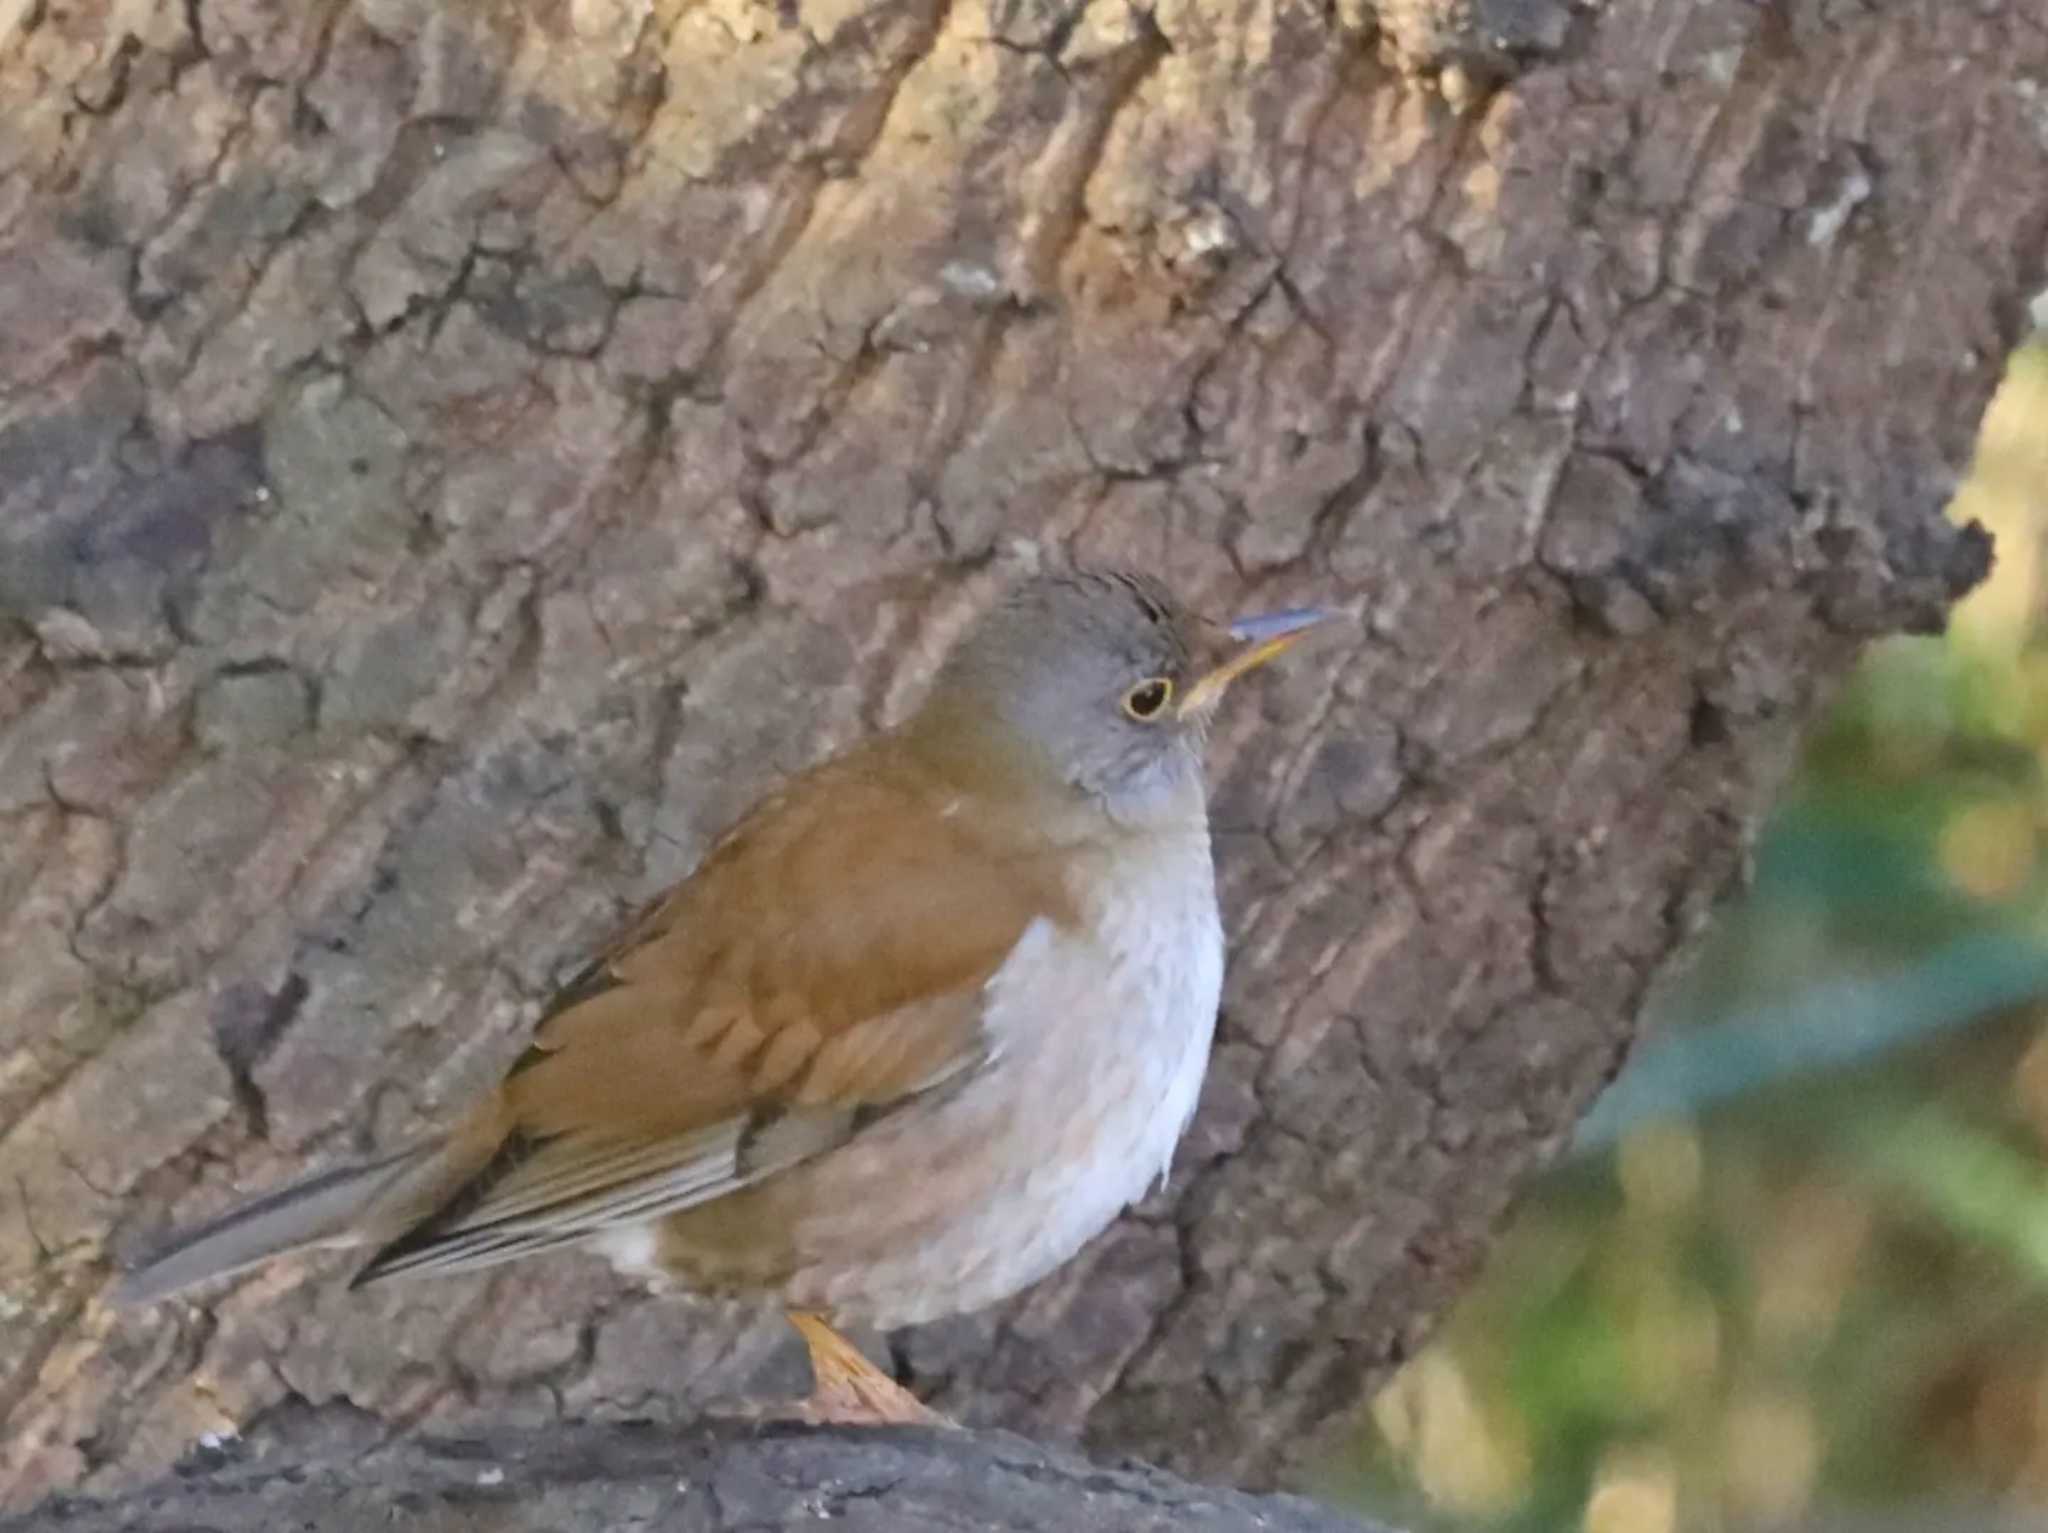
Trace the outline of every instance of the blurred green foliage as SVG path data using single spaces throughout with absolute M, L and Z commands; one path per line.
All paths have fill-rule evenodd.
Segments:
M 1995 1507 L 2048 1525 L 2048 858 L 2048 629 L 2042 596 L 2043 536 L 2048 530 L 2048 344 L 2015 357 L 1953 511 L 1994 531 L 1999 564 L 1940 639 L 1878 644 L 1817 734 L 1760 845 L 1753 889 L 1719 921 L 1694 972 L 1673 993 L 1636 1059 L 1586 1121 L 1577 1154 L 1529 1197 L 1480 1284 L 1429 1347 L 1383 1393 L 1341 1491 L 1377 1512 L 1444 1529 L 1659 1533 L 1799 1525 L 1821 1508 L 1908 1515 L 1909 1526 L 1953 1527 L 1961 1506 Z

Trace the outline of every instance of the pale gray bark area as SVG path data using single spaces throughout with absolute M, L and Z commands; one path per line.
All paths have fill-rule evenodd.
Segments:
M 600 1533 L 812 1533 L 823 1523 L 840 1533 L 1372 1533 L 1374 1529 L 1300 1499 L 1191 1486 L 1144 1467 L 1105 1468 L 1012 1435 L 891 1431 L 821 1432 L 708 1425 L 683 1430 L 588 1424 L 456 1440 L 387 1440 L 380 1423 L 345 1408 L 295 1413 L 262 1439 L 210 1452 L 183 1477 L 163 1480 L 112 1502 L 63 1501 L 16 1519 L 0 1519 L 1 1533 L 273 1533 L 302 1527 L 324 1533 L 469 1533 Z
M 777 1318 L 643 1298 L 582 1258 L 354 1294 L 317 1262 L 254 1277 L 204 1305 L 115 1314 L 100 1302 L 112 1262 L 158 1228 L 321 1160 L 393 1142 L 453 1113 L 513 1055 L 540 997 L 637 898 L 675 877 L 765 782 L 897 712 L 978 600 L 1034 551 L 1140 562 L 1216 608 L 1334 600 L 1364 621 L 1237 698 L 1215 744 L 1216 825 L 1234 960 L 1211 1084 L 1174 1182 L 1053 1278 L 1001 1309 L 891 1339 L 904 1373 L 955 1415 L 1254 1484 L 1309 1464 L 1468 1278 L 1509 1200 L 1624 1057 L 1642 1000 L 1731 881 L 1796 730 L 1869 635 L 1934 625 L 1986 556 L 1939 515 L 2044 260 L 2048 38 L 2032 0 L 1617 0 L 1583 9 L 1519 0 L 1172 0 L 581 0 L 76 3 L 1 7 L 0 469 L 0 1487 L 11 1501 L 136 1483 L 214 1432 L 302 1400 L 447 1432 L 695 1410 L 706 1400 L 801 1383 Z

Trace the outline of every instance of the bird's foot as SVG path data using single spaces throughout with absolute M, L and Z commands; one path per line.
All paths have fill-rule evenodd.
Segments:
M 821 1425 L 911 1425 L 953 1427 L 955 1423 L 924 1405 L 915 1396 L 872 1363 L 818 1313 L 792 1310 L 787 1317 L 805 1341 L 814 1377 L 814 1389 L 808 1398 L 784 1410 L 785 1418 Z

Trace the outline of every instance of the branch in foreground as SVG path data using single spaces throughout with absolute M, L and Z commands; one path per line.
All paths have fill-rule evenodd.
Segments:
M 825 1518 L 848 1530 L 887 1529 L 894 1533 L 1042 1533 L 1358 1533 L 1362 1525 L 1303 1499 L 1198 1487 L 1142 1465 L 1109 1470 L 1008 1434 L 894 1430 L 854 1431 L 714 1423 L 677 1431 L 630 1425 L 579 1425 L 461 1440 L 401 1440 L 366 1450 L 350 1429 L 374 1426 L 356 1412 L 312 1412 L 276 1441 L 253 1443 L 216 1468 L 169 1478 L 114 1501 L 66 1499 L 0 1525 L 0 1532 L 132 1533 L 174 1527 L 194 1533 L 270 1533 L 281 1527 L 318 1527 L 325 1533 L 364 1533 L 406 1524 L 488 1526 L 501 1533 L 564 1533 L 646 1527 L 713 1533 L 815 1528 Z

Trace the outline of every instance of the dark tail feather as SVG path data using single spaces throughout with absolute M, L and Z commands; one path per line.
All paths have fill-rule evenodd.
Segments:
M 179 1233 L 120 1280 L 112 1296 L 117 1303 L 146 1305 L 209 1279 L 237 1272 L 287 1253 L 323 1245 L 352 1245 L 378 1239 L 378 1231 L 362 1228 L 363 1216 L 440 1151 L 440 1142 L 429 1142 L 373 1162 L 329 1170 L 254 1198 L 201 1225 Z

